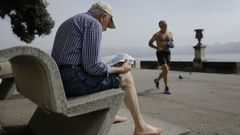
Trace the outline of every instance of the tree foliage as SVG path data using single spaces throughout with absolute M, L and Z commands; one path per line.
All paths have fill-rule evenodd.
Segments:
M 51 33 L 51 30 L 54 26 L 54 22 L 46 9 L 47 5 L 47 2 L 43 0 L 0 0 L 0 16 L 3 20 L 8 15 L 11 21 L 11 25 L 13 33 L 17 35 L 20 39 L 20 40 L 25 42 L 27 43 L 31 43 L 34 39 L 36 34 L 37 35 L 39 36 L 43 35 L 47 35 Z

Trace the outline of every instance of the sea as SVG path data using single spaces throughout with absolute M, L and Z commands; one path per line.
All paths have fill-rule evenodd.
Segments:
M 214 61 L 218 62 L 222 61 L 223 62 L 240 62 L 240 53 L 235 53 L 231 54 L 229 53 L 226 53 L 222 54 L 206 54 L 206 57 L 207 61 L 214 62 Z M 171 57 L 171 61 L 193 61 L 194 57 L 195 57 L 194 54 L 172 54 Z M 156 56 L 151 56 L 147 57 L 135 57 L 136 63 L 136 68 L 140 68 L 140 61 L 149 61 L 147 60 L 151 61 L 155 61 L 157 60 Z

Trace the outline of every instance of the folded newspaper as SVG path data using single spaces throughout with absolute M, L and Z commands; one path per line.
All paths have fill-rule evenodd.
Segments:
M 110 66 L 114 66 L 120 64 L 121 64 L 127 60 L 130 60 L 131 64 L 134 64 L 134 58 L 128 54 L 126 53 L 121 53 L 123 54 L 114 55 L 103 57 L 101 59 L 102 62 Z

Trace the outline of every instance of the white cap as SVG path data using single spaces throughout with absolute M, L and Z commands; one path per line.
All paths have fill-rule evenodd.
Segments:
M 113 10 L 110 4 L 109 4 L 105 2 L 101 2 L 103 1 L 99 2 L 98 2 L 92 5 L 90 9 L 90 10 L 93 9 L 98 9 L 102 10 L 112 16 L 111 19 L 111 20 L 108 26 L 110 28 L 116 28 L 114 22 L 112 18 L 113 18 Z

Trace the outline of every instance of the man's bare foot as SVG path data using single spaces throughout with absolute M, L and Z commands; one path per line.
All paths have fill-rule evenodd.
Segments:
M 140 131 L 141 130 L 137 131 L 135 129 L 134 135 L 159 135 L 163 132 L 163 128 L 159 127 L 159 128 L 154 127 L 146 124 L 145 127 L 146 128 L 144 128 Z
M 125 117 L 121 117 L 117 115 L 116 115 L 113 122 L 114 124 L 119 123 L 121 123 L 127 121 L 127 118 Z

